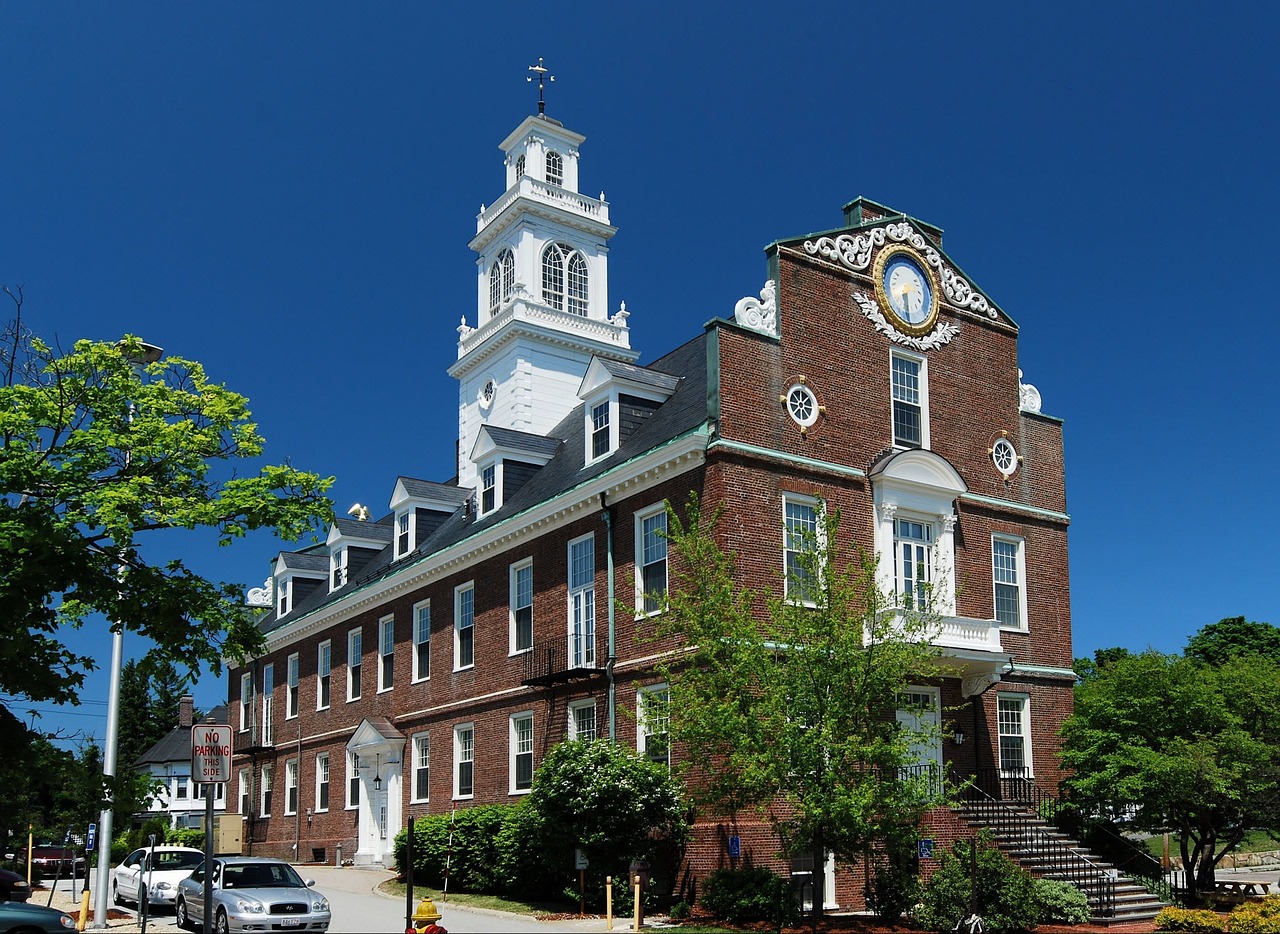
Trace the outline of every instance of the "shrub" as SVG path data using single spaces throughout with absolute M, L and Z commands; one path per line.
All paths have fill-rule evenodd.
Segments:
M 868 906 L 875 915 L 885 921 L 896 922 L 917 903 L 920 892 L 919 880 L 912 861 L 900 858 L 892 858 L 887 862 L 877 864 L 874 870 L 871 888 L 868 898 Z
M 1228 919 L 1227 929 L 1234 934 L 1280 934 L 1280 895 L 1273 895 L 1259 902 L 1249 902 L 1241 905 L 1232 911 Z
M 450 814 L 430 815 L 414 821 L 414 867 L 415 883 L 442 888 L 447 873 L 450 887 L 477 893 L 501 894 L 507 890 L 509 882 L 501 870 L 510 863 L 500 851 L 499 842 L 511 838 L 503 832 L 505 824 L 514 819 L 522 805 L 479 805 Z M 404 876 L 407 830 L 396 834 L 394 849 L 396 868 Z
M 1090 911 L 1086 895 L 1074 886 L 1065 882 L 1039 878 L 1035 883 L 1035 897 L 1038 909 L 1038 922 L 1044 924 L 1060 924 L 1075 925 L 1087 923 L 1090 919 Z
M 199 828 L 167 828 L 162 835 L 163 840 L 166 844 L 191 847 L 200 849 L 204 849 L 205 837 L 204 830 Z
M 1196 934 L 1210 934 L 1226 931 L 1226 923 L 1224 918 L 1213 911 L 1185 909 L 1174 907 L 1166 907 L 1159 912 L 1154 921 L 1156 931 L 1198 932 Z
M 686 902 L 682 900 L 675 903 L 671 908 L 669 912 L 670 919 L 674 921 L 680 921 L 687 920 L 691 915 L 691 906 Z
M 1029 931 L 1038 923 L 1035 880 L 992 845 L 989 833 L 983 833 L 974 841 L 957 841 L 951 850 L 942 853 L 938 869 L 923 888 L 921 900 L 913 914 L 916 924 L 925 929 L 946 932 L 952 931 L 967 912 L 972 895 L 987 932 L 1010 932 Z M 974 850 L 977 846 L 976 892 L 972 884 Z
M 699 903 L 716 918 L 733 924 L 763 921 L 772 921 L 781 925 L 795 920 L 797 914 L 789 882 L 766 868 L 749 867 L 734 869 L 717 869 L 710 873 L 703 882 Z

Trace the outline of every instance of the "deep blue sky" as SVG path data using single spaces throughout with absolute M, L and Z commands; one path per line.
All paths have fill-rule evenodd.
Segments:
M 1277 66 L 1273 48 L 1280 12 L 1274 4 L 746 3 L 713 4 L 141 3 L 6 3 L 0 10 L 0 283 L 26 285 L 26 322 L 46 337 L 116 339 L 128 331 L 205 364 L 212 377 L 249 396 L 272 458 L 335 476 L 338 511 L 359 500 L 384 513 L 397 474 L 444 480 L 454 472 L 456 326 L 463 313 L 475 324 L 474 215 L 504 187 L 499 143 L 537 104 L 525 70 L 542 55 L 558 80 L 548 88 L 548 113 L 584 135 L 581 189 L 611 202 L 610 307 L 624 300 L 643 363 L 683 342 L 764 282 L 766 243 L 839 225 L 843 203 L 862 194 L 944 228 L 947 253 L 1021 325 L 1021 365 L 1050 414 L 1065 419 L 1075 655 L 1112 645 L 1177 651 L 1199 627 L 1231 614 L 1280 623 L 1270 555 L 1280 510 L 1274 404 L 1277 394 Z M 175 540 L 173 547 L 210 575 L 260 585 L 278 545 L 265 538 L 226 550 Z M 45 714 L 43 726 L 102 736 L 107 678 L 96 675 L 74 715 Z M 226 694 L 222 680 L 205 678 L 196 701 L 207 708 Z M 107 638 L 100 630 L 83 637 L 108 660 Z

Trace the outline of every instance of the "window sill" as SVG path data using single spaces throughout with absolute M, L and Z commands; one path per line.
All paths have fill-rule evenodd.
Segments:
M 428 798 L 415 798 L 410 798 L 409 804 L 413 805 L 420 804 L 425 804 L 429 803 L 430 799 Z
M 531 653 L 532 651 L 532 646 L 525 648 L 518 648 L 509 650 L 509 658 Z
M 350 696 L 346 698 L 346 703 L 352 703 L 360 700 L 362 695 L 356 695 L 354 696 Z
M 453 670 L 455 673 L 474 669 L 475 665 L 473 661 L 473 663 L 467 665 L 461 666 L 456 666 Z
M 515 789 L 509 790 L 509 796 L 524 796 L 530 794 L 532 789 L 530 788 L 528 789 Z
M 324 706 L 319 706 L 316 708 L 316 712 L 326 711 L 330 709 L 329 704 Z
M 382 694 L 391 693 L 394 689 L 394 685 L 388 687 L 380 688 L 377 690 L 376 694 Z
M 314 808 L 312 814 L 323 814 L 329 812 L 329 808 Z
M 416 677 L 411 680 L 411 684 L 415 684 L 422 683 L 430 681 L 430 675 L 423 677 Z
M 1022 633 L 1029 633 L 1029 627 L 1025 625 L 1012 626 L 1000 625 L 998 627 L 1001 632 Z
M 458 801 L 465 800 L 473 800 L 475 796 L 473 792 L 472 794 L 460 795 L 455 794 L 452 800 Z

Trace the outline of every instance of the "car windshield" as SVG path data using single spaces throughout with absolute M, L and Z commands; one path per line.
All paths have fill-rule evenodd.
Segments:
M 305 887 L 305 884 L 292 867 L 286 863 L 237 863 L 224 866 L 222 884 L 224 888 Z
M 203 855 L 199 853 L 177 852 L 157 852 L 154 859 L 154 867 L 157 871 L 180 870 L 191 870 L 200 866 L 203 861 Z

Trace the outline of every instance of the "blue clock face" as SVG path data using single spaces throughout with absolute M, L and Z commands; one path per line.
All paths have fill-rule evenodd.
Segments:
M 884 264 L 882 286 L 891 311 L 906 324 L 916 326 L 924 324 L 933 313 L 935 299 L 929 278 L 916 262 L 908 256 L 900 254 L 892 257 Z

